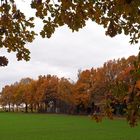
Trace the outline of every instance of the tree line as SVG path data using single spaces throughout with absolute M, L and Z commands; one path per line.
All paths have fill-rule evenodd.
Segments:
M 111 118 L 115 115 L 125 115 L 131 126 L 135 124 L 139 117 L 140 93 L 140 80 L 137 79 L 140 78 L 140 71 L 136 68 L 140 66 L 137 60 L 138 56 L 131 56 L 126 59 L 122 58 L 117 60 L 111 60 L 104 63 L 102 67 L 89 69 L 78 72 L 77 81 L 73 82 L 71 80 L 64 77 L 58 79 L 58 76 L 54 75 L 39 76 L 37 80 L 29 78 L 24 78 L 20 80 L 20 81 L 10 85 L 6 85 L 1 92 L 0 103 L 7 111 L 20 111 L 22 105 L 23 108 L 25 112 L 44 112 L 57 113 L 80 114 L 91 114 L 97 121 L 103 116 L 107 116 Z M 8 110 L 7 110 L 6 106 L 8 106 Z

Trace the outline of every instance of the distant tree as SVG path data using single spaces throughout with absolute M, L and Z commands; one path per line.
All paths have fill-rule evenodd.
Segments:
M 1 98 L 1 102 L 2 106 L 6 107 L 7 106 L 8 106 L 8 110 L 6 110 L 10 112 L 11 110 L 11 106 L 13 106 L 15 102 L 14 97 L 14 93 L 13 95 L 14 90 L 14 86 L 12 85 L 8 86 L 10 85 L 6 85 L 2 90 L 2 91 L 1 95 L 2 94 Z
M 74 83 L 72 83 L 68 80 L 70 79 L 67 79 L 63 77 L 63 78 L 60 79 L 58 85 L 58 102 L 57 104 L 59 108 L 61 108 L 60 112 L 61 111 L 63 113 L 74 113 L 75 106 L 74 93 Z
M 77 108 L 77 113 L 86 113 L 86 109 L 90 110 L 93 109 L 93 118 L 99 122 L 104 115 L 112 119 L 114 114 L 117 115 L 124 115 L 124 112 L 127 120 L 131 126 L 135 126 L 140 118 L 140 62 L 139 64 L 140 58 L 140 53 L 136 56 L 131 56 L 126 59 L 124 58 L 116 60 L 112 60 L 107 62 L 101 67 L 97 68 L 93 68 L 89 70 L 79 71 L 77 81 L 73 83 L 70 82 L 69 79 L 63 78 L 59 79 L 56 75 L 39 76 L 37 80 L 33 80 L 29 78 L 24 78 L 12 85 L 6 85 L 2 90 L 0 98 L 0 104 L 5 107 L 5 106 L 9 106 L 9 112 L 12 106 L 16 105 L 18 111 L 19 106 L 24 104 L 26 113 L 30 109 L 31 111 L 35 110 L 41 112 L 50 110 L 50 107 L 54 113 L 54 111 L 64 113 L 75 113 Z M 53 105 L 49 103 L 53 103 Z
M 91 86 L 91 75 L 90 70 L 86 70 L 84 71 L 79 73 L 78 75 L 78 79 L 74 86 L 74 89 L 73 93 L 74 91 L 73 96 L 75 97 L 73 97 L 75 101 L 75 104 L 77 107 L 78 114 L 81 110 L 81 112 L 85 111 L 85 107 L 86 109 L 88 105 L 90 100 L 90 94 L 91 90 L 90 92 Z

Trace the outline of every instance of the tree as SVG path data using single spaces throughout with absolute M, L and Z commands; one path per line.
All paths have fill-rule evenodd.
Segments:
M 47 37 L 49 38 L 55 31 L 55 29 L 61 26 L 66 25 L 73 31 L 77 31 L 82 28 L 86 25 L 86 21 L 90 19 L 100 25 L 103 25 L 104 28 L 106 28 L 106 35 L 113 37 L 119 34 L 123 33 L 130 36 L 130 43 L 133 44 L 138 43 L 140 36 L 140 0 L 113 0 L 111 1 L 105 0 L 60 0 L 56 1 L 52 0 L 31 0 L 31 8 L 36 10 L 35 16 L 40 18 L 44 25 L 40 33 L 43 38 Z M 0 47 L 6 48 L 8 52 L 12 52 L 12 51 L 16 52 L 17 59 L 20 60 L 24 59 L 24 60 L 28 61 L 30 57 L 29 54 L 30 54 L 29 50 L 25 47 L 26 43 L 31 42 L 34 40 L 36 33 L 30 29 L 34 28 L 34 17 L 27 18 L 21 10 L 17 8 L 16 0 L 1 0 L 0 9 L 1 16 L 0 19 Z M 4 61 L 4 63 L 0 60 L 0 66 L 8 62 Z
M 16 105 L 17 110 L 19 105 L 25 105 L 25 111 L 27 112 L 29 109 L 39 111 L 49 111 L 47 112 L 54 111 L 64 113 L 75 113 L 77 108 L 77 113 L 93 113 L 93 118 L 99 121 L 104 116 L 108 116 L 109 118 L 113 118 L 113 115 L 124 115 L 131 126 L 135 126 L 140 118 L 140 62 L 139 64 L 140 58 L 140 52 L 137 56 L 131 56 L 126 59 L 124 58 L 116 60 L 109 61 L 105 63 L 102 67 L 97 68 L 93 68 L 89 70 L 79 71 L 77 80 L 75 83 L 71 83 L 68 79 L 64 78 L 59 79 L 56 75 L 39 76 L 38 80 L 33 80 L 29 78 L 24 78 L 12 85 L 8 85 L 3 88 L 1 94 L 0 98 L 0 102 L 3 107 L 8 105 L 10 112 L 11 106 Z M 97 112 L 98 109 L 98 114 L 92 112 Z
M 25 44 L 28 42 L 32 42 L 34 38 L 35 33 L 30 29 L 34 27 L 33 18 L 31 18 L 27 19 L 25 15 L 18 9 L 14 0 L 1 0 L 0 9 L 0 15 L 1 13 L 0 20 L 0 48 L 4 47 L 5 48 L 6 48 L 8 52 L 16 52 L 16 53 L 18 60 L 22 60 L 23 59 L 28 61 L 29 59 L 29 51 L 26 47 L 25 49 Z M 5 58 L 4 64 L 7 62 Z M 0 61 L 0 64 L 2 64 L 2 61 Z
M 74 85 L 74 83 L 72 83 L 68 80 L 70 79 L 67 79 L 63 77 L 63 78 L 60 79 L 58 85 L 58 96 L 59 94 L 58 99 L 59 102 L 58 107 L 60 108 L 60 112 L 63 113 L 72 113 L 73 115 L 75 107 L 74 92 L 73 93 L 74 89 L 73 91 Z
M 15 101 L 14 99 L 16 106 L 16 107 L 18 111 L 18 106 L 23 105 L 25 106 L 25 112 L 28 112 L 28 107 L 31 103 L 30 101 L 29 103 L 31 96 L 32 98 L 32 92 L 31 92 L 32 90 L 30 86 L 33 81 L 32 79 L 28 78 L 24 78 L 20 80 L 20 82 L 15 84 L 14 86 L 15 92 L 14 90 L 12 94 L 13 94 Z
M 35 109 L 36 105 L 36 100 L 35 99 L 37 88 L 37 81 L 35 80 L 33 80 L 29 82 L 31 83 L 28 84 L 28 89 L 29 91 L 27 96 L 27 98 L 28 96 L 27 101 L 30 106 L 29 106 L 31 110 L 32 113 L 36 108 Z
M 131 37 L 131 43 L 137 43 L 137 42 L 139 38 L 139 28 L 140 20 L 139 22 L 140 10 L 140 1 L 130 0 L 114 0 L 110 1 L 106 0 L 87 0 L 83 1 L 75 0 L 60 0 L 56 3 L 49 0 L 46 1 L 40 0 L 39 1 L 33 0 L 31 6 L 32 8 L 36 9 L 36 16 L 39 17 L 43 20 L 44 24 L 44 25 L 43 29 L 41 33 L 42 37 L 46 37 L 44 36 L 50 37 L 57 27 L 62 26 L 66 24 L 73 31 L 78 31 L 80 27 L 81 28 L 85 26 L 88 19 L 90 19 L 98 24 L 102 25 L 107 29 L 106 34 L 111 36 L 112 37 L 123 32 L 127 35 L 129 34 Z
M 85 110 L 89 104 L 90 98 L 90 93 L 91 83 L 91 79 L 90 79 L 91 77 L 90 70 L 86 70 L 82 72 L 79 71 L 78 78 L 78 79 L 74 86 L 74 91 L 73 96 L 75 97 L 73 97 L 75 101 L 75 105 L 77 106 L 77 113 L 79 113 L 85 111 Z
M 8 110 L 10 113 L 11 109 L 11 105 L 14 104 L 14 100 L 13 91 L 13 86 L 11 85 L 12 86 L 7 85 L 2 89 L 2 93 L 1 102 L 3 106 L 9 105 L 8 106 Z

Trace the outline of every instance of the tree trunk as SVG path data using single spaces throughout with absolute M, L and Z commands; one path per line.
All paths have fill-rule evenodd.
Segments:
M 33 114 L 33 105 L 31 103 L 31 111 Z
M 13 111 L 12 109 L 13 113 L 15 110 L 14 106 L 15 107 L 14 103 L 13 105 Z
M 25 113 L 28 113 L 28 105 L 29 104 L 25 103 Z
M 10 113 L 11 109 L 10 103 L 8 104 L 9 108 L 8 110 Z

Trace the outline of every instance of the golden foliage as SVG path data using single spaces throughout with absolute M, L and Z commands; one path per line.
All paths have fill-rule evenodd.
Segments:
M 113 37 L 119 34 L 123 33 L 130 36 L 130 43 L 133 44 L 138 43 L 140 36 L 140 1 L 138 0 L 99 0 L 101 1 L 95 0 L 83 0 L 85 1 L 79 0 L 60 0 L 56 1 L 50 0 L 31 0 L 31 8 L 35 10 L 35 17 L 31 17 L 27 18 L 24 13 L 21 12 L 17 7 L 15 0 L 1 0 L 0 9 L 0 48 L 4 47 L 9 52 L 16 52 L 17 59 L 20 60 L 25 59 L 27 62 L 30 58 L 29 54 L 30 54 L 29 50 L 25 47 L 26 43 L 31 42 L 34 40 L 36 34 L 32 28 L 34 28 L 34 18 L 37 17 L 41 19 L 43 23 L 43 27 L 41 31 L 40 30 L 40 35 L 44 38 L 50 38 L 57 28 L 61 26 L 66 25 L 73 31 L 77 31 L 82 28 L 86 25 L 86 21 L 90 19 L 98 24 L 103 26 L 106 30 L 106 35 Z M 2 66 L 2 62 L 1 64 L 0 66 Z

